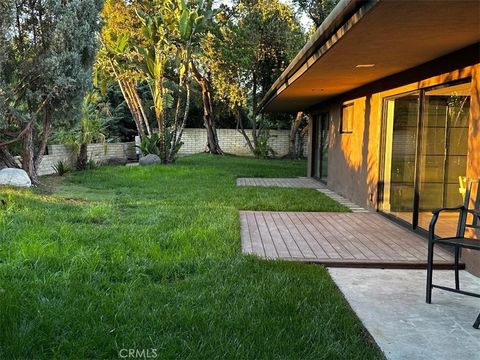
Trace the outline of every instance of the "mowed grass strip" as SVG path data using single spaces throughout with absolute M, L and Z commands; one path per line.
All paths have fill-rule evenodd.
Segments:
M 313 189 L 236 187 L 236 177 L 292 177 L 305 175 L 305 162 L 265 161 L 245 158 L 197 155 L 180 159 L 175 165 L 147 167 L 107 167 L 71 174 L 63 178 L 44 178 L 47 189 L 25 190 L 1 189 L 1 196 L 7 204 L 0 208 L 0 359 L 46 358 L 118 358 L 120 349 L 153 349 L 160 359 L 344 359 L 380 359 L 382 354 L 367 340 L 363 328 L 323 268 L 313 265 L 266 261 L 242 255 L 240 245 L 239 210 L 317 211 L 347 211 L 344 207 Z

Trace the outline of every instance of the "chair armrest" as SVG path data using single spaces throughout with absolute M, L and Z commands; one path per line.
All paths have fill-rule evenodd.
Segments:
M 449 212 L 458 211 L 463 212 L 467 211 L 466 207 L 462 205 L 460 206 L 449 208 L 443 208 L 437 209 L 433 211 L 432 212 L 433 215 L 429 225 L 429 241 L 433 241 L 435 237 L 435 230 L 436 224 L 438 221 L 440 213 L 446 211 L 444 212 Z
M 463 205 L 459 206 L 450 208 L 444 208 L 436 209 L 432 211 L 432 214 L 437 215 L 444 211 L 446 212 L 450 212 L 462 210 L 465 210 L 465 206 Z

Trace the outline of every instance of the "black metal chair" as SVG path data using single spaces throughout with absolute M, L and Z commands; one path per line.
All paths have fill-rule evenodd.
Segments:
M 480 294 L 460 290 L 459 267 L 460 251 L 464 248 L 475 250 L 480 250 L 480 239 L 465 237 L 466 229 L 480 229 L 480 195 L 479 186 L 480 180 L 469 180 L 469 184 L 465 194 L 465 200 L 464 205 L 453 208 L 444 208 L 433 211 L 433 216 L 429 226 L 428 251 L 427 277 L 426 292 L 426 302 L 430 304 L 432 295 L 432 289 L 436 288 L 469 296 L 480 298 Z M 434 247 L 437 243 L 454 248 L 455 288 L 432 284 Z M 435 228 L 441 212 L 454 212 L 459 211 L 457 230 L 455 237 L 440 238 L 435 236 Z M 473 326 L 477 329 L 480 327 L 480 314 Z M 474 199 L 472 193 L 476 186 L 476 195 Z M 470 204 L 473 198 L 473 205 L 473 209 L 470 209 Z M 472 218 L 472 222 L 468 224 L 469 218 Z

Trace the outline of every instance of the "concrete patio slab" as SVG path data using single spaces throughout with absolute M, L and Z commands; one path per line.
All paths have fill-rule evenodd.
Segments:
M 329 272 L 351 306 L 387 357 L 392 360 L 463 359 L 480 359 L 480 330 L 476 330 L 472 326 L 480 311 L 480 299 L 456 294 L 437 289 L 433 291 L 432 304 L 425 304 L 425 285 L 426 271 L 416 270 L 395 270 L 330 268 Z M 464 290 L 480 293 L 480 279 L 462 270 L 461 277 L 461 285 Z M 453 271 L 434 271 L 434 282 L 448 286 L 453 286 Z

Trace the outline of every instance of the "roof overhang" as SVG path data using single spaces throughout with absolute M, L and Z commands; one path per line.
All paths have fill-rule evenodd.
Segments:
M 342 0 L 267 93 L 261 104 L 264 112 L 294 112 L 308 109 L 314 105 L 367 84 L 418 66 L 476 43 L 480 42 L 480 0 L 420 0 L 414 1 L 392 0 L 372 0 L 366 1 Z

